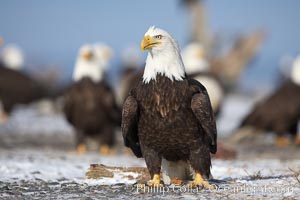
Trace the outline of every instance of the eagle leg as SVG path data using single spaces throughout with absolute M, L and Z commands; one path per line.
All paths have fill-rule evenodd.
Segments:
M 193 187 L 202 186 L 207 189 L 211 190 L 215 189 L 215 186 L 214 185 L 210 185 L 207 181 L 205 181 L 200 173 L 196 173 L 195 176 L 194 180 L 193 181 L 188 183 L 187 186 L 188 187 Z
M 300 146 L 300 134 L 299 133 L 295 136 L 294 143 L 295 145 Z
M 76 149 L 78 154 L 85 154 L 87 150 L 86 145 L 83 143 L 79 143 L 81 144 L 78 144 Z
M 115 153 L 112 149 L 113 144 L 114 146 L 115 138 L 114 131 L 112 126 L 108 125 L 102 130 L 101 134 L 99 134 L 98 139 L 100 147 L 99 148 L 99 153 L 105 155 L 114 155 Z
M 99 149 L 99 153 L 103 155 L 114 155 L 115 153 L 108 145 L 104 144 L 102 144 Z
M 76 148 L 77 154 L 85 154 L 87 150 L 86 144 L 85 142 L 86 138 L 83 132 L 84 131 L 82 131 L 78 129 L 76 131 Z
M 0 113 L 0 124 L 4 123 L 8 120 L 9 116 L 6 112 L 2 111 L 4 112 Z
M 150 187 L 163 187 L 163 184 L 160 183 L 160 176 L 161 162 L 162 160 L 160 155 L 154 150 L 145 146 L 144 145 L 143 152 L 143 153 L 147 167 L 149 171 L 150 175 L 152 179 L 146 184 Z
M 290 139 L 288 137 L 282 136 L 278 136 L 276 139 L 276 146 L 281 148 L 286 147 L 290 144 Z
M 110 148 L 114 145 L 115 141 L 114 127 L 110 125 L 107 125 L 104 127 L 103 128 L 99 134 L 97 134 L 97 139 L 100 146 L 103 145 L 105 145 Z

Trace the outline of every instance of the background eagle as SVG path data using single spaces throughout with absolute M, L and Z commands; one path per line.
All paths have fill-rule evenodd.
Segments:
M 196 42 L 192 42 L 185 47 L 182 51 L 182 57 L 184 64 L 186 73 L 189 77 L 194 79 L 198 81 L 203 85 L 204 85 L 209 95 L 212 107 L 216 117 L 220 112 L 225 95 L 225 87 L 222 83 L 220 78 L 213 73 L 209 63 L 206 58 L 206 54 L 204 48 L 201 44 Z
M 110 57 L 110 49 L 104 45 L 98 46 L 84 45 L 80 50 L 78 60 L 77 60 L 73 76 L 74 84 L 69 87 L 65 93 L 64 98 L 65 103 L 64 106 L 64 113 L 69 123 L 73 125 L 76 131 L 76 141 L 77 151 L 83 154 L 86 150 L 86 141 L 87 137 L 91 137 L 97 140 L 101 144 L 100 148 L 100 152 L 105 154 L 110 153 L 110 147 L 115 143 L 114 128 L 120 124 L 121 119 L 121 114 L 118 109 L 115 102 L 115 98 L 112 90 L 104 79 L 104 73 L 106 65 Z
M 295 144 L 300 145 L 300 136 L 297 135 L 298 131 L 298 125 L 300 118 L 300 58 L 297 58 L 293 65 L 289 80 L 284 81 L 279 88 L 272 93 L 272 94 L 256 104 L 252 110 L 242 121 L 240 128 L 247 127 L 252 127 L 258 130 L 266 132 L 274 132 L 277 136 L 277 146 L 287 146 L 290 142 L 290 138 L 284 136 L 290 135 L 292 140 Z
M 149 50 L 142 80 L 131 91 L 124 103 L 122 117 L 122 132 L 125 145 L 131 149 L 137 157 L 144 157 L 148 169 L 152 179 L 148 184 L 150 186 L 160 186 L 160 179 L 161 163 L 163 166 L 163 171 L 164 181 L 167 183 L 174 178 L 187 179 L 194 177 L 193 186 L 198 185 L 202 185 L 207 188 L 212 188 L 204 179 L 209 178 L 210 174 L 211 160 L 210 153 L 216 153 L 217 149 L 217 134 L 216 125 L 213 112 L 206 89 L 198 82 L 192 79 L 187 79 L 177 42 L 165 31 L 154 27 L 150 27 L 141 43 L 142 50 Z
M 24 66 L 24 57 L 23 53 L 19 47 L 15 45 L 7 45 L 1 50 L 0 57 L 0 103 L 2 106 L 5 113 L 3 118 L 7 118 L 9 113 L 13 110 L 15 105 L 20 104 L 27 104 L 42 98 L 51 97 L 51 92 L 49 88 L 44 84 L 32 78 L 23 71 L 22 70 Z M 1 110 L 0 113 L 1 116 Z
M 139 49 L 137 48 L 132 47 L 127 49 L 122 53 L 122 59 L 121 72 L 120 74 L 118 88 L 117 86 L 116 90 L 117 103 L 121 108 L 123 104 L 125 100 L 133 86 L 135 86 L 137 82 L 138 83 L 143 74 L 143 69 L 141 69 L 141 59 L 139 53 Z

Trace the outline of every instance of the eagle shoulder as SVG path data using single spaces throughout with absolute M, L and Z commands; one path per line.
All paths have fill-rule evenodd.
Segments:
M 142 157 L 141 147 L 140 147 L 138 135 L 138 104 L 135 98 L 131 95 L 129 95 L 126 99 L 123 106 L 122 115 L 122 121 L 121 128 L 125 146 L 129 147 L 138 158 Z
M 216 123 L 214 115 L 210 101 L 208 94 L 204 86 L 196 80 L 190 79 L 189 82 L 190 87 L 193 93 L 191 101 L 191 108 L 194 114 L 206 135 L 208 136 L 209 140 L 209 144 L 210 152 L 212 153 L 216 153 L 217 151 L 217 134 Z

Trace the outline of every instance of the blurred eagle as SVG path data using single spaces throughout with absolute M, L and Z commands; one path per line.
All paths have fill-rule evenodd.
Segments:
M 130 148 L 137 157 L 144 157 L 148 169 L 151 176 L 152 180 L 148 182 L 148 186 L 161 186 L 160 181 L 160 173 L 162 165 L 163 178 L 165 183 L 173 182 L 174 178 L 185 179 L 185 180 L 195 178 L 190 184 L 194 186 L 202 185 L 206 188 L 213 188 L 205 179 L 210 178 L 211 158 L 210 153 L 216 154 L 217 148 L 217 133 L 215 119 L 207 92 L 204 86 L 195 80 L 187 78 L 177 42 L 164 30 L 154 27 L 150 27 L 141 43 L 142 50 L 149 50 L 143 76 L 137 86 L 132 89 L 123 106 L 122 121 L 122 132 L 125 145 Z
M 66 90 L 64 97 L 65 102 L 64 107 L 64 111 L 66 118 L 71 125 L 73 125 L 76 130 L 76 145 L 78 153 L 85 153 L 86 149 L 86 141 L 87 137 L 91 137 L 99 141 L 100 147 L 100 153 L 106 154 L 110 152 L 110 148 L 115 143 L 114 128 L 120 124 L 121 118 L 121 114 L 118 110 L 115 102 L 115 98 L 112 90 L 105 79 L 105 71 L 112 53 L 110 47 L 100 44 L 102 45 L 85 45 L 80 48 L 78 57 L 73 75 L 74 83 Z
M 37 81 L 33 79 L 22 71 L 24 64 L 24 57 L 23 53 L 19 47 L 11 44 L 12 45 L 7 45 L 1 50 L 0 57 L 0 102 L 2 106 L 5 113 L 10 113 L 16 104 L 27 104 L 44 97 L 48 95 L 47 89 L 44 85 Z
M 142 76 L 143 75 L 143 71 L 141 68 L 141 61 L 140 63 L 141 58 L 139 54 L 138 49 L 134 47 L 130 47 L 126 49 L 125 49 L 122 54 L 122 67 L 120 75 L 119 83 L 118 87 L 116 91 L 117 103 L 120 107 L 123 105 L 125 99 L 130 91 L 138 82 Z
M 186 74 L 190 77 L 198 81 L 203 85 L 204 85 L 209 95 L 213 110 L 216 115 L 219 114 L 225 95 L 224 87 L 220 79 L 214 74 L 211 71 L 209 62 L 205 59 L 206 55 L 204 49 L 202 45 L 196 42 L 192 42 L 185 47 L 182 51 L 182 57 L 185 67 Z
M 290 80 L 287 80 L 275 91 L 271 95 L 255 105 L 251 112 L 244 118 L 240 126 L 241 127 L 253 127 L 259 130 L 273 132 L 277 134 L 277 146 L 287 146 L 290 142 L 290 138 L 285 137 L 286 134 L 289 134 L 292 138 L 292 139 L 296 144 L 300 145 L 300 137 L 297 133 L 298 129 L 298 123 L 300 119 L 300 56 L 294 62 L 291 73 Z

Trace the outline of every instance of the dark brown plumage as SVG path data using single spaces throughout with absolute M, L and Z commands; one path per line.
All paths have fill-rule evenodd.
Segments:
M 300 118 L 300 86 L 290 81 L 286 81 L 271 95 L 265 99 L 255 105 L 251 112 L 244 119 L 241 124 L 241 127 L 247 126 L 251 126 L 255 128 L 260 130 L 273 132 L 280 136 L 285 135 L 283 134 L 288 133 L 294 136 L 297 132 L 297 125 Z
M 114 134 L 114 128 L 120 124 L 121 118 L 121 113 L 118 109 L 115 102 L 115 98 L 111 89 L 106 83 L 107 82 L 103 81 L 97 83 L 93 82 L 90 78 L 83 78 L 78 82 L 74 83 L 66 92 L 64 96 L 65 100 L 64 112 L 67 120 L 76 130 L 76 145 L 85 144 L 87 137 L 92 137 L 97 139 L 100 144 L 105 144 L 109 146 L 113 145 L 115 141 Z
M 120 91 L 120 99 L 118 103 L 122 106 L 131 89 L 136 86 L 136 85 L 139 81 L 141 78 L 143 74 L 143 70 L 139 69 L 136 69 L 125 67 L 125 69 L 121 74 L 120 87 L 119 85 Z
M 39 99 L 48 95 L 45 87 L 39 82 L 34 80 L 25 74 L 21 72 L 15 70 L 9 69 L 1 65 L 0 68 L 0 101 L 2 102 L 5 112 L 10 113 L 13 108 L 16 104 L 27 104 Z
M 209 98 L 205 88 L 198 81 L 185 79 L 182 81 L 172 81 L 165 76 L 157 75 L 155 80 L 151 80 L 147 85 L 141 80 L 134 89 L 130 93 L 124 103 L 122 117 L 122 132 L 125 145 L 131 149 L 137 157 L 144 157 L 151 176 L 160 173 L 161 163 L 161 159 L 164 158 L 169 161 L 177 161 L 181 160 L 189 162 L 194 170 L 200 172 L 204 177 L 208 178 L 210 173 L 211 161 L 210 153 L 216 153 L 217 149 L 217 134 L 215 121 Z
M 214 92 L 216 91 L 212 91 L 212 94 L 215 94 L 215 96 L 210 96 L 210 97 L 214 113 L 216 117 L 218 116 L 221 110 L 223 102 L 225 95 L 225 87 L 223 83 L 221 81 L 219 77 L 218 77 L 214 74 L 210 72 L 195 72 L 197 73 L 188 74 L 188 77 L 198 80 L 200 82 L 202 81 L 198 79 L 212 79 L 210 80 L 217 84 L 218 88 L 215 88 L 215 86 L 213 84 L 210 89 L 215 90 L 219 89 L 222 94 L 219 95 L 221 96 L 217 96 Z M 205 86 L 208 91 L 209 91 L 209 87 Z M 212 103 L 212 100 L 213 101 L 215 102 Z M 215 103 L 215 105 L 212 104 Z M 202 84 L 204 85 L 203 82 Z

